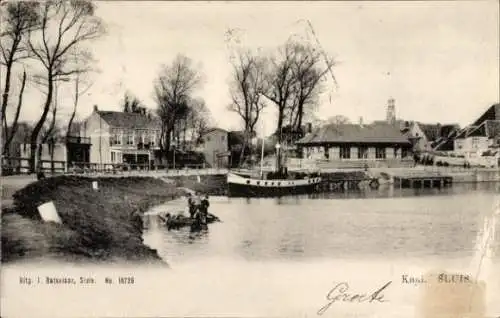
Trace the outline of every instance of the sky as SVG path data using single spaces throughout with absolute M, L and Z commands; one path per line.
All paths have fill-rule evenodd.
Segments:
M 319 42 L 323 50 L 338 61 L 334 71 L 338 87 L 329 78 L 319 104 L 317 116 L 324 119 L 336 115 L 344 115 L 357 122 L 362 115 L 364 123 L 385 118 L 387 100 L 392 96 L 396 101 L 396 114 L 399 119 L 430 122 L 469 124 L 489 106 L 499 101 L 499 18 L 498 1 L 390 2 L 375 1 L 361 2 L 285 2 L 191 2 L 97 1 L 97 13 L 107 25 L 107 35 L 91 44 L 99 72 L 93 76 L 93 85 L 80 101 L 78 118 L 82 119 L 90 114 L 95 104 L 102 110 L 120 110 L 120 102 L 126 90 L 132 91 L 147 107 L 154 108 L 153 83 L 162 64 L 170 64 L 177 54 L 184 54 L 193 59 L 205 78 L 203 85 L 194 94 L 205 99 L 214 119 L 214 125 L 227 129 L 238 129 L 242 127 L 238 117 L 225 109 L 229 103 L 228 82 L 231 72 L 229 60 L 230 48 L 237 44 L 227 42 L 226 31 L 235 29 L 240 45 L 254 49 L 271 49 L 285 42 L 292 34 Z M 34 121 L 41 113 L 42 100 L 38 89 L 29 86 L 21 118 Z M 266 134 L 275 129 L 276 121 L 274 108 L 271 104 L 265 112 L 262 128 Z M 72 98 L 69 85 L 60 84 L 58 98 L 61 105 L 72 105 Z M 310 20 L 317 38 L 312 38 L 305 20 Z M 62 116 L 69 115 L 69 106 Z

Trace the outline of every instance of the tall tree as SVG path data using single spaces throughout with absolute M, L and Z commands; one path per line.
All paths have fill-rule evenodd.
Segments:
M 199 145 L 202 141 L 202 137 L 210 124 L 212 119 L 210 111 L 207 107 L 203 99 L 194 99 L 190 104 L 190 112 L 186 123 L 188 128 L 191 132 L 191 140 L 195 145 Z
M 242 149 L 240 156 L 240 163 L 242 162 L 245 149 L 249 144 L 251 138 L 255 132 L 255 126 L 259 119 L 261 112 L 266 105 L 263 100 L 262 95 L 264 88 L 265 60 L 249 51 L 240 51 L 232 61 L 233 70 L 230 81 L 230 92 L 232 101 L 228 108 L 231 111 L 236 113 L 242 119 L 244 126 L 244 134 L 245 136 Z
M 122 106 L 123 112 L 136 113 L 145 113 L 146 108 L 143 106 L 141 101 L 134 95 L 128 91 L 124 93 L 124 97 L 122 102 Z
M 282 137 L 281 133 L 287 110 L 293 105 L 293 99 L 297 89 L 297 79 L 294 75 L 293 65 L 294 66 L 295 47 L 292 42 L 288 42 L 278 49 L 278 53 L 270 57 L 268 70 L 265 77 L 265 85 L 263 91 L 263 95 L 273 102 L 277 108 L 278 116 L 276 133 L 278 143 L 281 143 Z
M 3 143 L 3 153 L 5 154 L 14 135 L 17 128 L 17 123 L 22 105 L 22 97 L 26 82 L 26 72 L 24 71 L 22 77 L 17 106 L 14 117 L 9 129 L 6 115 L 7 107 L 9 103 L 12 73 L 14 64 L 30 56 L 25 40 L 27 35 L 33 30 L 39 27 L 39 17 L 37 8 L 39 4 L 36 2 L 19 2 L 10 2 L 5 4 L 0 7 L 0 19 L 2 22 L 2 31 L 0 34 L 0 64 L 5 67 L 5 71 L 3 81 L 1 115 L 2 126 L 5 143 Z
M 59 0 L 50 0 L 40 4 L 41 10 L 41 30 L 31 33 L 28 43 L 31 51 L 42 67 L 43 73 L 37 77 L 38 83 L 46 88 L 45 99 L 41 116 L 34 127 L 31 139 L 31 150 L 30 167 L 33 172 L 35 168 L 35 154 L 40 132 L 48 116 L 53 96 L 55 82 L 62 79 L 78 73 L 87 71 L 86 62 L 91 60 L 91 54 L 83 46 L 88 42 L 101 36 L 105 32 L 102 20 L 95 16 L 95 9 L 93 3 L 87 0 L 75 0 L 71 1 Z M 69 56 L 79 55 L 80 59 L 77 63 Z
M 198 88 L 201 83 L 202 78 L 199 72 L 193 67 L 193 63 L 191 59 L 183 55 L 178 55 L 174 60 L 171 65 L 162 65 L 158 76 L 154 84 L 155 90 L 154 90 L 157 107 L 157 111 L 162 123 L 160 147 L 164 155 L 170 150 L 170 143 L 172 136 L 176 136 L 174 131 L 177 120 L 185 118 L 189 111 L 189 103 L 195 90 Z
M 43 145 L 48 143 L 51 160 L 52 161 L 54 156 L 54 148 L 60 131 L 56 125 L 57 121 L 57 116 L 58 106 L 57 95 L 53 100 L 51 107 L 51 115 L 50 122 L 42 127 L 40 134 L 41 138 L 40 147 L 38 147 L 38 158 L 42 158 Z M 51 167 L 53 171 L 54 166 L 53 162 L 51 162 Z M 42 162 L 39 162 L 41 168 Z
M 66 141 L 69 138 L 73 130 L 74 123 L 80 98 L 83 95 L 92 87 L 93 83 L 85 82 L 82 78 L 81 73 L 76 73 L 73 80 L 74 82 L 73 107 L 72 112 L 69 119 L 66 131 Z
M 297 42 L 292 44 L 295 50 L 293 65 L 293 73 L 296 80 L 296 87 L 293 105 L 295 106 L 294 111 L 291 115 L 292 117 L 292 126 L 296 130 L 301 130 L 303 119 L 308 107 L 314 109 L 317 104 L 318 98 L 322 88 L 321 82 L 331 71 L 335 63 L 332 58 L 324 57 L 326 55 L 311 45 Z
M 5 155 L 9 152 L 11 142 L 13 140 L 17 130 L 20 113 L 22 107 L 24 91 L 25 89 L 27 76 L 25 71 L 23 71 L 23 75 L 21 81 L 21 85 L 18 97 L 18 101 L 14 117 L 9 128 L 8 126 L 6 117 L 3 113 L 4 129 L 5 133 L 4 135 L 5 141 L 3 146 L 3 150 L 2 154 Z
M 288 40 L 283 46 L 278 49 L 278 53 L 270 58 L 270 67 L 267 73 L 265 92 L 265 96 L 277 106 L 278 110 L 278 123 L 276 131 L 279 143 L 282 139 L 282 130 L 285 118 L 288 118 L 290 126 L 295 130 L 300 130 L 303 122 L 304 116 L 308 112 L 308 107 L 312 108 L 316 106 L 319 94 L 321 93 L 321 82 L 331 70 L 335 63 L 323 53 L 311 45 L 299 42 L 295 40 Z
M 349 118 L 345 116 L 341 115 L 334 115 L 336 116 L 329 117 L 326 121 L 327 124 L 332 124 L 336 125 L 349 124 L 350 122 Z

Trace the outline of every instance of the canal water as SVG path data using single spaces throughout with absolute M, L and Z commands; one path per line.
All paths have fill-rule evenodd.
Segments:
M 496 238 L 487 235 L 486 219 L 491 221 L 500 188 L 498 183 L 457 184 L 447 189 L 396 189 L 388 187 L 360 192 L 333 193 L 275 199 L 252 199 L 212 197 L 210 211 L 221 218 L 223 222 L 210 225 L 207 232 L 191 233 L 189 229 L 168 232 L 154 215 L 148 216 L 144 242 L 158 251 L 171 266 L 172 285 L 182 284 L 183 289 L 169 294 L 172 314 L 191 315 L 213 314 L 217 315 L 258 316 L 317 317 L 319 309 L 328 302 L 325 297 L 337 283 L 349 283 L 349 293 L 372 293 L 386 283 L 391 282 L 384 290 L 385 302 L 369 302 L 357 303 L 335 302 L 323 313 L 324 317 L 425 317 L 426 285 L 408 279 L 447 272 L 461 274 L 484 281 L 484 304 L 489 315 L 500 315 L 500 219 L 495 226 Z M 195 304 L 189 313 L 176 308 L 174 298 L 185 304 L 191 298 Z M 170 210 L 172 206 L 168 203 L 154 211 Z M 487 246 L 481 247 L 481 240 L 488 242 Z

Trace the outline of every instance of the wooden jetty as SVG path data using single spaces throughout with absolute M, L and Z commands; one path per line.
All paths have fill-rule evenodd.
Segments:
M 372 188 L 379 188 L 379 182 L 377 178 L 370 177 L 363 171 L 351 171 L 349 172 L 321 173 L 321 181 L 318 186 L 317 190 L 321 192 L 329 192 L 351 190 L 358 190 L 364 187 L 368 186 Z
M 439 188 L 448 187 L 452 185 L 453 181 L 453 177 L 445 175 L 438 173 L 434 173 L 430 171 L 409 171 L 407 172 L 399 172 L 393 176 L 394 180 L 394 186 L 401 188 Z

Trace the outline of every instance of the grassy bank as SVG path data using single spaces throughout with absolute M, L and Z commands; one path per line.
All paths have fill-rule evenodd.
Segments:
M 174 185 L 169 185 L 158 179 L 143 177 L 113 178 L 93 178 L 70 176 L 60 176 L 33 183 L 18 191 L 13 196 L 13 206 L 2 210 L 2 263 L 28 259 L 45 258 L 67 261 L 106 262 L 139 262 L 162 263 L 156 251 L 143 244 L 141 214 L 152 206 L 160 204 L 181 194 Z M 63 224 L 46 223 L 41 220 L 37 207 L 47 201 L 53 201 Z M 92 189 L 92 181 L 98 181 L 99 188 L 97 191 Z

